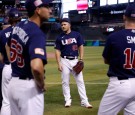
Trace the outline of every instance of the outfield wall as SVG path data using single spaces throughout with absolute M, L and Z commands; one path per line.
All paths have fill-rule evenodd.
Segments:
M 97 40 L 86 40 L 84 44 L 84 46 L 104 46 L 105 45 L 105 41 Z M 51 40 L 47 40 L 46 44 L 48 45 L 46 46 L 54 46 L 55 41 Z

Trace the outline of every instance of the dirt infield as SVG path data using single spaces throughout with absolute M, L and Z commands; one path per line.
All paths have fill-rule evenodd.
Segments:
M 55 58 L 55 53 L 47 53 L 47 58 Z

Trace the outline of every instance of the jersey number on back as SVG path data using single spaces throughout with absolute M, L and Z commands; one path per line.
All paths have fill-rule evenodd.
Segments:
M 124 51 L 125 57 L 126 55 L 124 67 L 126 69 L 130 69 L 135 68 L 135 50 L 133 53 L 133 58 L 131 60 L 131 48 L 126 48 Z
M 10 56 L 11 63 L 15 61 L 17 62 L 18 67 L 21 67 L 21 69 L 24 65 L 24 59 L 22 55 L 23 50 L 22 45 L 18 43 L 15 39 L 12 39 L 11 42 L 10 52 L 11 58 Z

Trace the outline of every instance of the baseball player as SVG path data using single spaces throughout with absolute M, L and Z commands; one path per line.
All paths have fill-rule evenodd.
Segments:
M 1 52 L 0 54 L 0 110 L 1 112 L 2 100 L 3 99 L 2 96 L 1 85 L 2 79 L 2 75 L 3 65 L 4 67 L 3 62 L 3 58 Z M 1 51 L 1 46 L 0 48 L 0 53 Z
M 106 43 L 103 53 L 104 60 L 105 64 L 109 64 L 109 69 L 107 75 L 109 76 L 110 80 L 108 87 L 101 101 L 98 113 L 98 115 L 117 115 L 120 110 L 124 109 L 124 115 L 135 115 L 135 69 L 135 3 L 128 5 L 126 11 L 124 15 L 125 29 L 121 30 L 110 35 L 109 36 Z
M 12 26 L 10 26 L 3 30 L 0 34 L 0 45 L 2 50 L 1 51 L 1 52 L 3 56 L 3 61 L 5 65 L 4 66 L 2 73 L 2 94 L 3 98 L 1 111 L 1 115 L 11 115 L 10 105 L 8 97 L 8 88 L 9 82 L 11 78 L 11 66 L 9 61 L 7 55 L 5 47 L 6 44 L 8 39 L 11 37 L 11 33 L 13 29 L 13 27 L 19 20 L 20 22 L 20 16 L 19 11 L 15 8 L 11 8 L 8 13 L 9 20 L 8 20 L 11 25 Z
M 83 106 L 87 108 L 92 108 L 92 106 L 93 105 L 89 104 L 88 99 L 86 95 L 86 91 L 84 83 L 83 76 L 82 72 L 76 75 L 72 68 L 77 64 L 78 60 L 78 55 L 79 57 L 78 51 L 79 49 L 80 56 L 80 60 L 83 60 L 83 44 L 84 42 L 79 32 L 71 31 L 71 24 L 69 19 L 67 18 L 63 18 L 61 21 L 61 27 L 63 31 L 63 32 L 56 40 L 55 44 L 56 54 L 56 59 L 58 64 L 58 68 L 60 72 L 61 70 L 62 84 L 63 93 L 65 100 L 65 107 L 70 107 L 71 105 L 72 100 L 71 99 L 69 83 L 70 77 L 70 73 L 72 73 L 76 81 L 81 101 L 81 106 Z
M 2 72 L 4 65 L 3 61 L 3 57 L 1 53 L 2 51 L 2 47 L 0 47 L 0 110 L 1 112 L 2 100 L 3 100 L 2 93 L 2 86 L 1 88 L 2 82 Z M 2 30 L 3 30 L 10 26 L 10 24 L 5 23 L 3 24 L 2 25 Z
M 44 66 L 47 62 L 46 56 L 45 41 L 45 37 L 44 33 L 40 30 L 40 26 L 42 22 L 50 17 L 51 9 L 49 8 L 49 4 L 50 0 L 27 0 L 25 5 L 28 13 L 29 19 L 25 21 L 23 21 L 17 24 L 14 28 L 12 34 L 11 42 L 10 43 L 8 42 L 9 47 L 10 45 L 10 58 L 12 70 L 12 78 L 9 84 L 9 98 L 11 106 L 11 114 L 14 115 L 43 115 L 44 109 L 44 93 L 45 89 L 44 76 Z
M 0 63 L 0 110 L 1 112 L 2 100 L 3 99 L 2 96 L 1 86 L 2 80 L 2 72 L 4 64 L 1 62 Z M 1 54 L 0 53 L 0 55 L 1 55 Z

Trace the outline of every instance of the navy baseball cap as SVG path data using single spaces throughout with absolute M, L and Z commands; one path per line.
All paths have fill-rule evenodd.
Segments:
M 70 19 L 68 18 L 64 18 L 60 20 L 60 23 L 65 22 L 71 23 Z
M 8 12 L 8 14 L 7 12 L 8 17 L 13 18 L 18 18 L 22 15 L 21 14 L 17 8 L 11 8 Z
M 126 16 L 130 18 L 135 18 L 135 3 L 131 4 L 129 4 L 126 9 L 125 13 L 125 17 Z
M 53 1 L 51 0 L 27 0 L 25 4 L 25 6 L 28 12 L 32 12 L 31 11 L 33 12 L 37 7 L 48 6 L 49 6 L 49 3 Z

